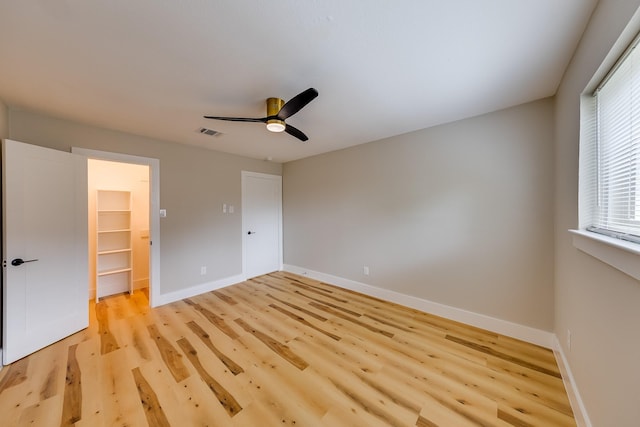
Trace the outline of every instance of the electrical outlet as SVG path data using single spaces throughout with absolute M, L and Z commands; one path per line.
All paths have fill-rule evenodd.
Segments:
M 203 275 L 205 275 L 207 272 L 207 267 L 205 266 L 201 266 L 200 274 Z
M 363 273 L 365 276 L 369 276 L 370 270 L 369 272 L 369 267 L 367 266 L 363 266 Z
M 567 330 L 567 347 L 570 352 L 571 349 L 571 330 Z

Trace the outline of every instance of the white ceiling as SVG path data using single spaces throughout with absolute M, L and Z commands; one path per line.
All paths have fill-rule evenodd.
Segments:
M 241 0 L 144 0 L 92 1 L 70 0 L 0 0 L 0 98 L 8 106 L 149 137 L 280 162 L 306 157 L 496 110 L 553 95 L 597 0 Z M 319 97 L 286 121 L 306 133 L 310 140 L 303 144 L 288 134 L 270 134 L 262 124 L 212 121 L 202 115 L 264 117 L 266 97 L 289 99 L 309 86 L 318 89 Z M 214 129 L 224 134 L 213 138 L 198 133 L 200 126 Z

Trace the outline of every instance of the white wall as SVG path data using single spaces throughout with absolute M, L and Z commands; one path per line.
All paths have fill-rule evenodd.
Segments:
M 555 290 L 556 316 L 555 331 L 563 348 L 589 416 L 594 426 L 638 426 L 640 421 L 640 282 L 574 248 L 567 229 L 578 227 L 579 97 L 640 4 L 639 0 L 604 0 L 599 2 L 578 48 L 566 72 L 556 97 L 556 267 Z M 571 330 L 571 351 L 566 344 L 567 330 Z
M 553 329 L 553 100 L 546 99 L 501 111 L 285 164 L 283 169 L 284 193 L 284 257 L 287 264 L 368 284 L 546 331 Z M 369 277 L 362 274 L 365 265 L 371 269 Z
M 160 160 L 160 206 L 167 211 L 167 217 L 160 220 L 161 248 L 161 295 L 179 291 L 242 274 L 241 193 L 241 171 L 245 170 L 281 175 L 281 165 L 179 144 L 150 139 L 129 134 L 97 128 L 25 111 L 9 109 L 10 138 L 19 141 L 66 151 L 70 151 L 71 146 L 156 158 Z M 236 205 L 235 214 L 222 214 L 222 203 Z M 200 266 L 207 266 L 207 275 L 200 275 Z

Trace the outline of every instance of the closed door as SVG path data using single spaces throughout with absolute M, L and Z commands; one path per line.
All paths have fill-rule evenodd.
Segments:
M 8 364 L 88 326 L 87 174 L 86 157 L 8 140 L 2 141 L 3 232 L 3 281 L 4 287 L 3 310 L 3 363 Z
M 249 278 L 280 270 L 282 265 L 282 180 L 281 176 L 247 172 L 242 171 L 242 214 L 243 236 L 243 273 L 245 277 Z

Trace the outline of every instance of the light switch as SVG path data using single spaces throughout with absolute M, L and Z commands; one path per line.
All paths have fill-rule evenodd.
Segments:
M 229 207 L 229 213 L 232 214 L 234 213 L 234 207 L 235 206 L 231 205 Z
M 167 214 L 166 209 L 160 209 L 159 214 L 160 217 L 163 218 L 167 216 Z
M 222 205 L 222 211 L 223 213 L 227 213 L 227 205 L 226 203 Z

